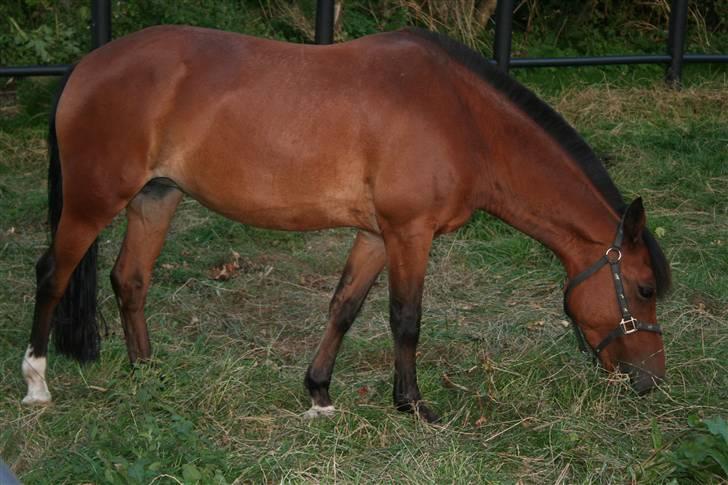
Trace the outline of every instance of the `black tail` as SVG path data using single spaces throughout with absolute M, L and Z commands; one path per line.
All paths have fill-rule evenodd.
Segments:
M 53 321 L 54 333 L 54 341 L 57 351 L 83 362 L 97 360 L 99 355 L 100 339 L 96 317 L 97 311 L 97 243 L 95 240 L 74 272 L 63 297 L 56 308 Z M 71 69 L 62 80 L 50 115 L 48 140 L 50 161 L 48 176 L 48 188 L 49 222 L 52 240 L 54 241 L 63 206 L 63 196 L 61 167 L 55 122 L 56 112 L 61 94 L 73 69 Z

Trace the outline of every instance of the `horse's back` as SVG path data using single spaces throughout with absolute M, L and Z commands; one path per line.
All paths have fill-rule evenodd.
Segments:
M 456 100 L 437 61 L 419 39 L 404 33 L 381 34 L 331 46 L 292 44 L 219 31 L 189 27 L 162 26 L 147 29 L 117 40 L 90 54 L 78 65 L 61 100 L 58 117 L 59 135 L 69 140 L 61 146 L 77 154 L 70 171 L 87 172 L 92 164 L 102 163 L 97 152 L 88 149 L 88 139 L 104 152 L 99 156 L 119 174 L 112 180 L 125 182 L 122 198 L 139 189 L 138 184 L 155 177 L 168 177 L 201 202 L 234 219 L 262 226 L 297 229 L 350 225 L 376 230 L 376 200 L 400 213 L 403 205 L 411 208 L 412 217 L 431 203 L 428 187 L 450 153 L 433 123 L 453 123 L 442 116 L 453 112 L 443 100 Z M 420 190 L 407 190 L 406 184 L 416 184 Z M 429 159 L 439 158 L 439 169 Z

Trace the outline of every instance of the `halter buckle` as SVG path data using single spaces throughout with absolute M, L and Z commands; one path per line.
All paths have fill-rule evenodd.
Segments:
M 621 250 L 615 247 L 611 247 L 609 248 L 608 248 L 605 254 L 606 257 L 608 262 L 611 264 L 613 264 L 618 262 L 622 259 L 622 255 Z
M 623 318 L 619 324 L 622 329 L 624 335 L 628 335 L 638 331 L 637 325 L 637 321 L 633 316 L 627 319 Z

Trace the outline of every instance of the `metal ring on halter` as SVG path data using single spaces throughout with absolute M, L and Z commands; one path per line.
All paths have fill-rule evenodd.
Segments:
M 622 255 L 621 250 L 615 247 L 609 247 L 606 252 L 605 255 L 609 263 L 613 264 L 618 262 L 622 259 Z M 615 251 L 616 253 L 616 260 L 615 258 L 614 260 L 612 256 L 609 255 L 614 254 Z
M 623 318 L 620 322 L 620 326 L 624 335 L 628 335 L 635 332 L 639 330 L 638 323 L 639 323 L 634 317 L 630 316 L 631 317 L 627 319 Z

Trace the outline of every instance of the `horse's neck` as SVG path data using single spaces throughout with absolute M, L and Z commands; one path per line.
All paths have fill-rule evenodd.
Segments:
M 508 103 L 504 103 L 491 89 L 480 94 L 490 99 L 482 99 L 475 117 L 483 143 L 482 151 L 478 154 L 482 168 L 478 194 L 478 207 L 498 217 L 519 230 L 540 241 L 557 254 L 571 276 L 580 271 L 611 243 L 616 229 L 617 215 L 588 177 L 563 148 L 529 117 Z

